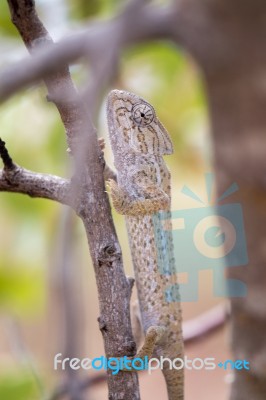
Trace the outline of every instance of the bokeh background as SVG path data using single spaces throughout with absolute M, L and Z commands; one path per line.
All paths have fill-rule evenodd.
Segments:
M 54 371 L 53 362 L 55 354 L 65 351 L 69 339 L 66 320 L 67 307 L 73 307 L 75 318 L 72 340 L 78 357 L 96 357 L 104 354 L 101 336 L 97 323 L 98 311 L 96 285 L 83 226 L 73 214 L 71 221 L 74 228 L 75 260 L 67 271 L 62 270 L 58 261 L 58 243 L 68 210 L 62 206 L 47 200 L 32 199 L 23 195 L 0 193 L 0 399 L 9 400 L 49 399 L 58 385 L 65 379 L 65 373 Z M 120 71 L 113 86 L 137 93 L 153 104 L 161 120 L 171 135 L 176 152 L 166 160 L 172 174 L 173 210 L 198 207 L 198 203 L 182 195 L 181 190 L 184 185 L 188 186 L 207 202 L 204 174 L 212 171 L 212 148 L 206 102 L 201 75 L 192 59 L 171 44 L 156 42 L 134 46 L 122 53 Z M 45 88 L 40 86 L 22 91 L 0 107 L 0 134 L 15 162 L 27 169 L 69 177 L 69 157 L 63 127 L 54 105 L 47 102 Z M 100 18 L 104 19 L 116 14 L 118 8 L 122 1 L 106 0 L 88 2 L 84 0 L 55 0 L 51 9 L 52 0 L 41 0 L 37 2 L 38 12 L 55 41 L 83 24 Z M 222 400 L 226 398 L 231 374 L 222 370 L 202 371 L 186 371 L 186 399 L 209 400 Z M 11 22 L 6 1 L 0 0 L 1 9 L 0 18 L 0 67 L 3 68 L 27 55 L 27 51 Z M 224 360 L 230 357 L 228 346 L 228 332 L 226 326 L 207 338 L 187 346 L 186 353 L 189 358 L 200 357 L 213 357 Z M 211 271 L 202 271 L 199 275 L 199 301 L 183 304 L 184 320 L 190 319 L 224 300 L 213 296 Z M 150 376 L 146 373 L 140 374 L 140 382 L 143 399 L 160 399 L 166 396 L 163 379 L 158 371 Z M 127 275 L 133 275 L 123 219 L 113 211 L 116 227 L 122 248 Z M 106 159 L 111 165 L 112 161 L 107 134 L 105 103 L 104 99 L 99 113 L 98 134 L 106 139 Z M 108 398 L 106 384 L 102 383 L 85 392 L 85 399 L 99 400 Z M 72 75 L 78 87 L 86 79 L 87 73 L 86 67 L 74 64 L 71 68 Z M 94 370 L 87 374 L 98 374 Z

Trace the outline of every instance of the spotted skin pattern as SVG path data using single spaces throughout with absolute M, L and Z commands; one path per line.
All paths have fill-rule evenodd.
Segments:
M 109 185 L 113 205 L 118 213 L 125 215 L 137 288 L 143 330 L 148 339 L 144 346 L 146 352 L 156 357 L 162 356 L 170 359 L 183 358 L 183 344 L 181 324 L 181 311 L 178 293 L 170 299 L 166 297 L 166 289 L 170 287 L 178 289 L 175 270 L 173 251 L 173 241 L 170 222 L 170 228 L 166 232 L 162 227 L 162 211 L 170 217 L 171 190 L 170 183 L 170 174 L 165 164 L 162 156 L 173 152 L 172 142 L 166 130 L 158 119 L 152 106 L 140 97 L 124 91 L 112 90 L 108 97 L 107 108 L 109 135 L 114 158 L 114 162 L 117 172 L 117 182 L 110 180 Z M 169 364 L 166 360 L 163 371 L 166 382 L 169 400 L 183 400 L 183 370 L 169 369 Z M 164 271 L 159 266 L 159 262 L 164 265 Z M 147 349 L 151 341 L 154 347 Z M 156 340 L 150 340 L 155 334 Z

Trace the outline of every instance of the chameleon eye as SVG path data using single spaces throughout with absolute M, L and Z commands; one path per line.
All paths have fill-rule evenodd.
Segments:
M 133 107 L 132 112 L 132 116 L 134 121 L 138 126 L 142 126 L 143 127 L 148 125 L 151 124 L 154 119 L 155 115 L 154 109 L 148 104 L 146 103 L 136 103 Z

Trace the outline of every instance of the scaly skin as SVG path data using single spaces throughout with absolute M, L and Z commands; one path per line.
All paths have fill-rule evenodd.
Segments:
M 123 91 L 114 90 L 109 94 L 107 108 L 110 139 L 114 157 L 114 162 L 117 172 L 117 183 L 113 180 L 109 180 L 110 192 L 115 209 L 121 214 L 125 215 L 135 275 L 143 329 L 147 338 L 140 354 L 148 354 L 171 359 L 183 358 L 183 343 L 181 325 L 181 311 L 173 255 L 173 242 L 171 230 L 171 222 L 167 221 L 168 230 L 163 229 L 164 218 L 170 217 L 170 204 L 171 200 L 170 185 L 170 174 L 165 164 L 162 156 L 173 152 L 171 140 L 167 132 L 158 119 L 152 106 L 141 98 L 133 94 Z M 165 360 L 163 372 L 166 382 L 169 400 L 183 400 L 183 370 L 169 369 Z

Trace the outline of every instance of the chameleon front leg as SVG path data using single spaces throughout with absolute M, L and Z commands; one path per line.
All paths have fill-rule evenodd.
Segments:
M 139 187 L 141 187 L 142 194 L 142 198 L 136 198 L 124 190 L 113 179 L 109 179 L 107 183 L 109 187 L 113 205 L 117 212 L 124 215 L 138 216 L 141 215 L 148 215 L 153 214 L 160 210 L 166 210 L 169 206 L 170 200 L 168 195 L 162 190 L 160 186 L 155 184 L 148 178 L 143 173 L 139 173 L 136 177 L 139 181 Z M 145 181 L 145 185 L 141 186 Z

